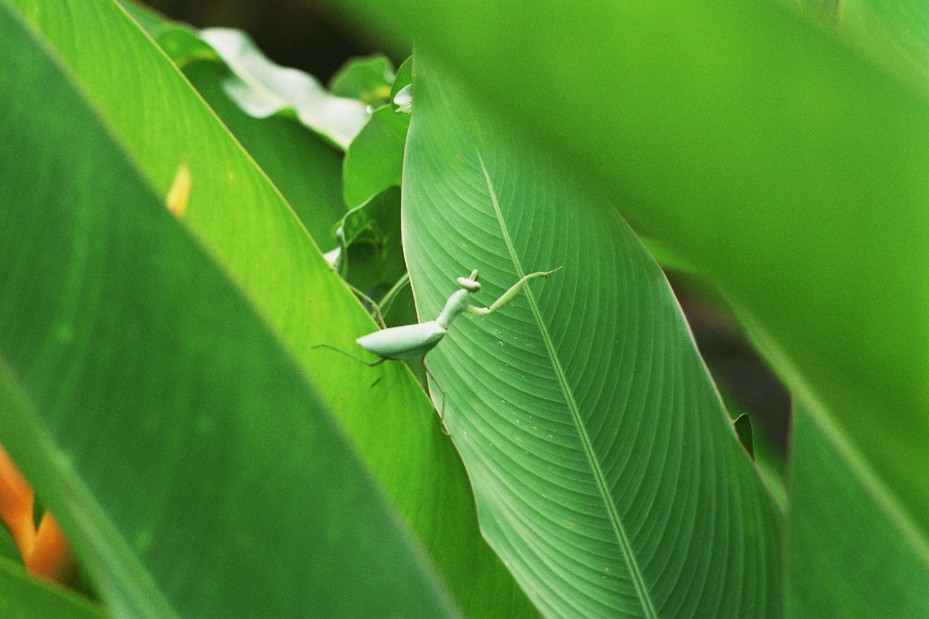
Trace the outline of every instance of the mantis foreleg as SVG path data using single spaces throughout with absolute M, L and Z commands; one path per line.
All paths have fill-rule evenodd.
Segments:
M 485 315 L 491 314 L 511 301 L 520 291 L 525 284 L 530 280 L 539 277 L 545 277 L 563 267 L 559 267 L 551 271 L 535 272 L 524 276 L 514 284 L 505 292 L 492 304 L 488 307 L 484 307 L 468 306 L 465 311 L 470 314 Z

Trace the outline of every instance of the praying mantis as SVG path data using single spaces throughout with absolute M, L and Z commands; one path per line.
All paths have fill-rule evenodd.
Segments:
M 492 304 L 487 307 L 480 307 L 469 304 L 470 295 L 479 292 L 481 288 L 478 278 L 478 269 L 473 270 L 469 277 L 459 277 L 456 281 L 459 289 L 449 296 L 443 309 L 435 320 L 414 324 L 383 329 L 357 338 L 356 342 L 365 350 L 379 357 L 376 361 L 367 361 L 334 347 L 323 344 L 315 346 L 329 348 L 373 367 L 389 360 L 402 360 L 422 357 L 436 346 L 442 340 L 457 317 L 464 313 L 483 316 L 491 314 L 511 301 L 530 280 L 540 277 L 546 277 L 563 267 L 559 267 L 550 271 L 533 272 L 522 277 Z

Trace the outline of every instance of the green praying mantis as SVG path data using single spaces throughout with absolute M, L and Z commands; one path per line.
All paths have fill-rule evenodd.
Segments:
M 540 277 L 546 277 L 563 267 L 559 267 L 553 270 L 534 272 L 522 277 L 492 304 L 487 307 L 480 307 L 469 304 L 470 295 L 479 292 L 481 288 L 478 278 L 478 270 L 473 270 L 469 277 L 459 277 L 456 281 L 459 288 L 448 297 L 444 307 L 435 320 L 414 324 L 382 329 L 358 338 L 356 342 L 365 350 L 379 357 L 376 361 L 368 361 L 334 347 L 323 344 L 315 346 L 329 348 L 372 367 L 389 360 L 404 360 L 422 357 L 436 346 L 442 340 L 457 317 L 464 313 L 483 316 L 491 314 L 511 301 L 530 280 Z

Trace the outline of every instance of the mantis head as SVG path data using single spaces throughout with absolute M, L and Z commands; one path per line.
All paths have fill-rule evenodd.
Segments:
M 481 285 L 476 281 L 478 276 L 478 270 L 474 269 L 468 278 L 460 277 L 456 279 L 457 283 L 460 288 L 466 290 L 470 293 L 474 293 L 480 291 Z

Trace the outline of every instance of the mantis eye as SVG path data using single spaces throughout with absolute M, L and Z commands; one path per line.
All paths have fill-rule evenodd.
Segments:
M 462 277 L 460 277 L 456 280 L 459 287 L 471 293 L 474 293 L 480 290 L 481 286 L 479 282 L 473 280 L 473 279 Z

